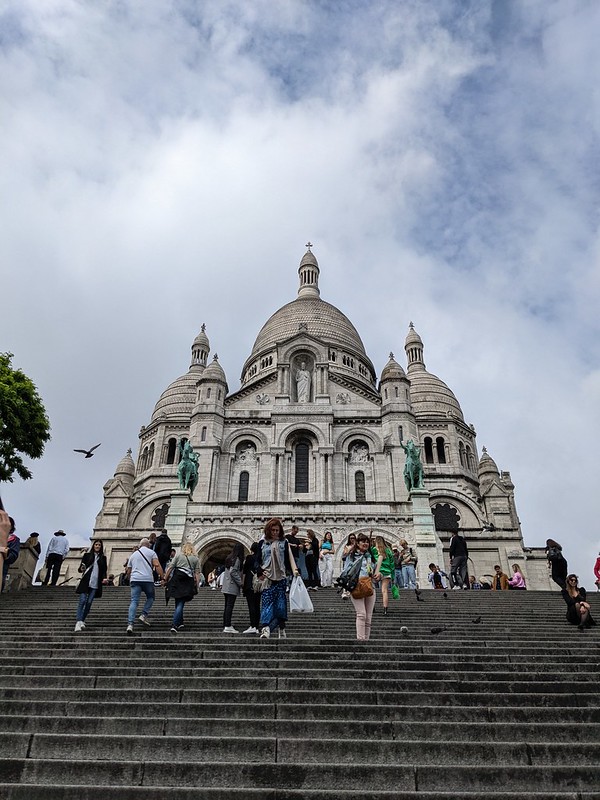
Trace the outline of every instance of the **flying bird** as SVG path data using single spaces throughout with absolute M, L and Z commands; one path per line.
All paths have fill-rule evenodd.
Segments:
M 435 628 L 431 628 L 431 634 L 436 635 L 445 631 L 447 629 L 444 627 L 433 627 Z
M 447 592 L 443 592 L 443 596 L 446 600 L 448 597 L 448 596 Z
M 478 624 L 482 622 L 482 618 L 483 617 L 479 616 L 478 617 L 472 620 L 473 625 L 474 624 Z
M 400 631 L 400 633 L 404 636 L 408 635 L 409 631 L 408 632 L 408 627 L 404 626 L 401 626 Z
M 419 602 L 425 602 L 423 598 L 419 595 L 421 594 L 420 590 L 415 590 L 416 600 Z
M 72 451 L 85 454 L 85 458 L 90 458 L 94 455 L 93 451 L 98 448 L 101 444 L 101 442 L 88 450 L 82 449 L 75 449 Z

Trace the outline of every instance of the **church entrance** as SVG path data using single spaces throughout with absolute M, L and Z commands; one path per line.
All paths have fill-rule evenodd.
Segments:
M 224 538 L 208 543 L 203 547 L 198 547 L 198 553 L 202 567 L 202 571 L 205 577 L 210 573 L 215 570 L 221 571 L 224 567 L 225 561 L 230 554 L 234 545 L 238 543 L 237 539 L 229 538 Z

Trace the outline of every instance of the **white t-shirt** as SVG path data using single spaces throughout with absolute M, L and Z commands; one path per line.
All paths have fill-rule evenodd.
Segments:
M 131 572 L 130 581 L 145 582 L 154 582 L 153 574 L 152 561 L 157 558 L 155 552 L 149 548 L 144 546 L 132 554 L 128 561 L 127 566 L 131 568 Z

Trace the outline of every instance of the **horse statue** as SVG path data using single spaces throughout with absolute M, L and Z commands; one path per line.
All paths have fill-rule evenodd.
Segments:
M 419 489 L 424 488 L 423 477 L 423 468 L 420 456 L 420 447 L 419 449 L 410 438 L 405 445 L 401 442 L 399 443 L 406 454 L 406 459 L 403 473 L 406 486 L 409 492 L 414 489 Z
M 179 450 L 181 457 L 178 468 L 179 485 L 181 489 L 189 489 L 192 496 L 198 482 L 198 457 L 188 440 L 180 440 L 179 445 Z

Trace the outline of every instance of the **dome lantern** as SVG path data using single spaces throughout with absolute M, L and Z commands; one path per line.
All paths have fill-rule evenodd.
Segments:
M 423 354 L 423 343 L 421 338 L 415 330 L 412 320 L 409 325 L 409 331 L 405 341 L 405 350 L 407 355 L 408 369 L 409 372 L 415 369 L 425 369 Z
M 208 355 L 210 352 L 210 343 L 205 331 L 206 326 L 203 322 L 200 333 L 196 337 L 192 345 L 192 358 L 190 368 L 197 366 L 206 367 Z
M 298 293 L 298 298 L 318 298 L 321 294 L 318 286 L 319 268 L 317 261 L 311 250 L 312 244 L 310 241 L 306 244 L 307 250 L 300 263 L 298 271 L 300 282 Z

